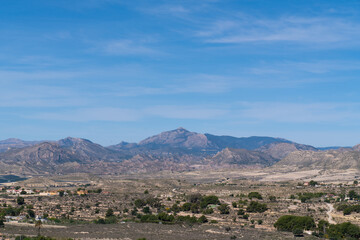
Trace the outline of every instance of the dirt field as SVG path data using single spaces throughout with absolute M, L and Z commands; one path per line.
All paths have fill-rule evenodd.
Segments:
M 232 236 L 236 236 L 236 239 L 242 239 L 246 240 L 257 239 L 266 239 L 270 240 L 281 239 L 294 239 L 293 235 L 291 234 L 280 232 L 269 232 L 259 229 L 249 229 L 233 228 L 229 231 L 226 231 L 224 227 L 218 226 L 212 226 L 208 224 L 193 226 L 193 227 L 182 225 L 172 225 L 141 223 L 124 223 L 122 224 L 98 225 L 93 224 L 85 225 L 76 225 L 68 226 L 64 229 L 58 228 L 43 228 L 41 231 L 42 235 L 60 238 L 103 239 L 105 238 L 110 239 L 135 240 L 141 238 L 145 238 L 148 240 L 167 240 L 172 239 L 176 240 L 180 239 L 189 240 L 229 240 Z M 35 227 L 24 226 L 20 227 L 19 226 L 7 225 L 2 232 L 11 235 L 17 236 L 23 234 L 28 236 L 37 234 Z M 309 235 L 306 239 L 312 239 Z

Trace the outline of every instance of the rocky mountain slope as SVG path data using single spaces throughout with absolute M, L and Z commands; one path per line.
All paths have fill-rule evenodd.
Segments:
M 306 151 L 304 150 L 313 151 L 317 151 L 319 150 L 314 147 L 309 145 L 305 145 L 296 143 L 281 143 L 275 142 L 277 143 L 272 143 L 261 147 L 257 149 L 257 150 L 267 154 L 278 160 L 282 159 L 288 155 L 289 154 L 296 151 Z
M 26 141 L 19 139 L 14 138 L 10 138 L 5 140 L 0 141 L 0 152 L 4 152 L 11 149 L 17 148 L 21 148 L 31 146 L 40 143 L 40 141 Z
M 243 149 L 235 149 L 227 148 L 219 152 L 211 158 L 210 159 L 212 165 L 220 166 L 231 165 L 239 165 L 243 166 L 247 165 L 248 166 L 250 165 L 269 166 L 277 162 L 277 159 L 276 159 L 269 155 L 265 153 L 258 151 L 254 151 Z
M 153 154 L 159 154 L 168 152 L 201 155 L 212 155 L 226 148 L 243 149 L 253 150 L 271 143 L 291 143 L 291 141 L 279 138 L 265 137 L 244 137 L 240 138 L 229 136 L 219 136 L 208 134 L 203 134 L 189 131 L 183 128 L 179 128 L 174 130 L 164 132 L 145 139 L 137 144 L 135 143 L 127 143 L 123 142 L 119 144 L 108 147 L 113 150 L 122 151 L 126 150 L 135 153 L 142 153 L 147 152 Z
M 273 169 L 282 168 L 299 170 L 306 169 L 346 169 L 353 168 L 360 169 L 359 161 L 360 157 L 360 145 L 350 148 L 340 148 L 336 150 L 321 151 L 311 146 L 295 143 L 284 139 L 267 137 L 251 137 L 239 138 L 228 136 L 218 136 L 191 132 L 183 128 L 179 128 L 174 130 L 165 132 L 155 135 L 137 143 L 130 143 L 122 142 L 114 146 L 104 147 L 85 139 L 69 137 L 55 142 L 29 143 L 19 140 L 6 140 L 7 144 L 12 144 L 23 148 L 13 148 L 4 152 L 0 153 L 0 174 L 22 174 L 26 175 L 83 172 L 101 174 L 117 174 L 133 172 L 153 172 L 165 170 L 183 171 L 204 168 L 208 169 L 215 168 L 252 167 L 250 166 L 263 167 L 274 166 Z
M 121 153 L 92 142 L 90 140 L 78 138 L 67 137 L 56 142 L 59 146 L 63 149 L 69 150 L 74 156 L 78 156 L 82 159 L 86 159 L 88 161 L 94 161 L 98 160 L 109 161 L 118 161 L 125 158 L 130 157 Z
M 354 151 L 328 150 L 330 151 L 299 151 L 293 152 L 277 163 L 272 168 L 287 168 L 293 170 L 337 170 L 356 169 L 360 170 L 360 152 Z

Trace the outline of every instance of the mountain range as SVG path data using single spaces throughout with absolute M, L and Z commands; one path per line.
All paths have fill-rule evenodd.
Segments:
M 202 168 L 210 169 L 215 168 L 274 167 L 287 167 L 298 170 L 315 168 L 360 169 L 360 145 L 349 148 L 339 148 L 327 150 L 318 149 L 312 146 L 296 143 L 282 138 L 264 137 L 244 137 L 220 136 L 191 132 L 183 128 L 164 132 L 147 138 L 137 143 L 121 142 L 115 145 L 105 147 L 86 139 L 70 137 L 56 141 L 24 141 L 17 139 L 9 139 L 0 141 L 0 174 L 20 174 L 24 175 L 63 174 L 77 172 L 83 172 L 101 174 L 116 174 L 138 172 L 155 172 L 165 170 L 181 171 Z

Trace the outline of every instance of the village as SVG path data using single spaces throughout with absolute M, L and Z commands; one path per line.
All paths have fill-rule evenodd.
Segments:
M 267 232 L 276 232 L 275 223 L 283 215 L 292 214 L 300 216 L 311 216 L 316 222 L 325 220 L 333 224 L 350 221 L 356 224 L 360 223 L 359 213 L 355 211 L 345 215 L 339 207 L 345 204 L 348 206 L 357 205 L 359 200 L 359 185 L 357 181 L 338 183 L 331 183 L 311 181 L 305 182 L 255 183 L 250 181 L 230 179 L 220 180 L 216 183 L 207 183 L 201 182 L 195 183 L 182 180 L 168 180 L 164 181 L 156 180 L 149 181 L 143 180 L 120 180 L 103 181 L 99 185 L 91 184 L 77 184 L 77 186 L 66 187 L 26 188 L 20 182 L 2 187 L 0 197 L 1 210 L 6 232 L 7 226 L 15 226 L 20 223 L 31 224 L 41 221 L 44 227 L 52 225 L 74 226 L 80 224 L 118 224 L 132 222 L 136 223 L 149 222 L 165 222 L 174 218 L 168 223 L 193 224 L 199 224 L 211 227 L 224 227 L 244 229 L 258 229 Z M 161 214 L 165 214 L 169 217 L 158 220 Z M 204 199 L 210 199 L 208 203 L 204 205 Z

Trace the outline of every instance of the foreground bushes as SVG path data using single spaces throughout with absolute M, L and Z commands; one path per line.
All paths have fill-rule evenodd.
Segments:
M 247 208 L 247 212 L 256 212 L 261 213 L 266 211 L 267 209 L 267 205 L 265 204 L 260 203 L 255 201 L 251 201 L 248 207 Z
M 349 222 L 339 224 L 331 225 L 325 220 L 320 220 L 318 224 L 317 229 L 313 218 L 306 216 L 300 216 L 286 215 L 280 217 L 274 225 L 279 231 L 284 231 L 293 232 L 295 236 L 300 236 L 304 230 L 315 230 L 313 233 L 315 236 L 328 238 L 333 240 L 348 239 L 360 239 L 360 227 L 356 225 Z
M 293 232 L 295 229 L 308 230 L 314 229 L 316 226 L 314 219 L 312 217 L 304 216 L 285 215 L 280 217 L 274 225 L 275 228 L 280 231 L 286 231 Z
M 158 222 L 167 223 L 189 223 L 187 224 L 203 223 L 208 222 L 207 218 L 203 215 L 201 217 L 197 218 L 194 216 L 176 216 L 163 212 L 156 215 L 151 214 L 143 215 L 139 215 L 138 218 L 139 218 L 141 222 L 145 222 L 160 223 Z
M 356 225 L 349 222 L 348 222 L 340 224 L 332 225 L 328 226 L 330 227 L 326 230 L 326 233 L 330 239 L 359 239 L 360 237 L 360 227 Z
M 345 215 L 348 215 L 352 213 L 353 212 L 359 213 L 360 211 L 360 205 L 348 205 L 344 204 L 337 207 L 338 212 L 339 211 L 343 211 L 344 216 Z

